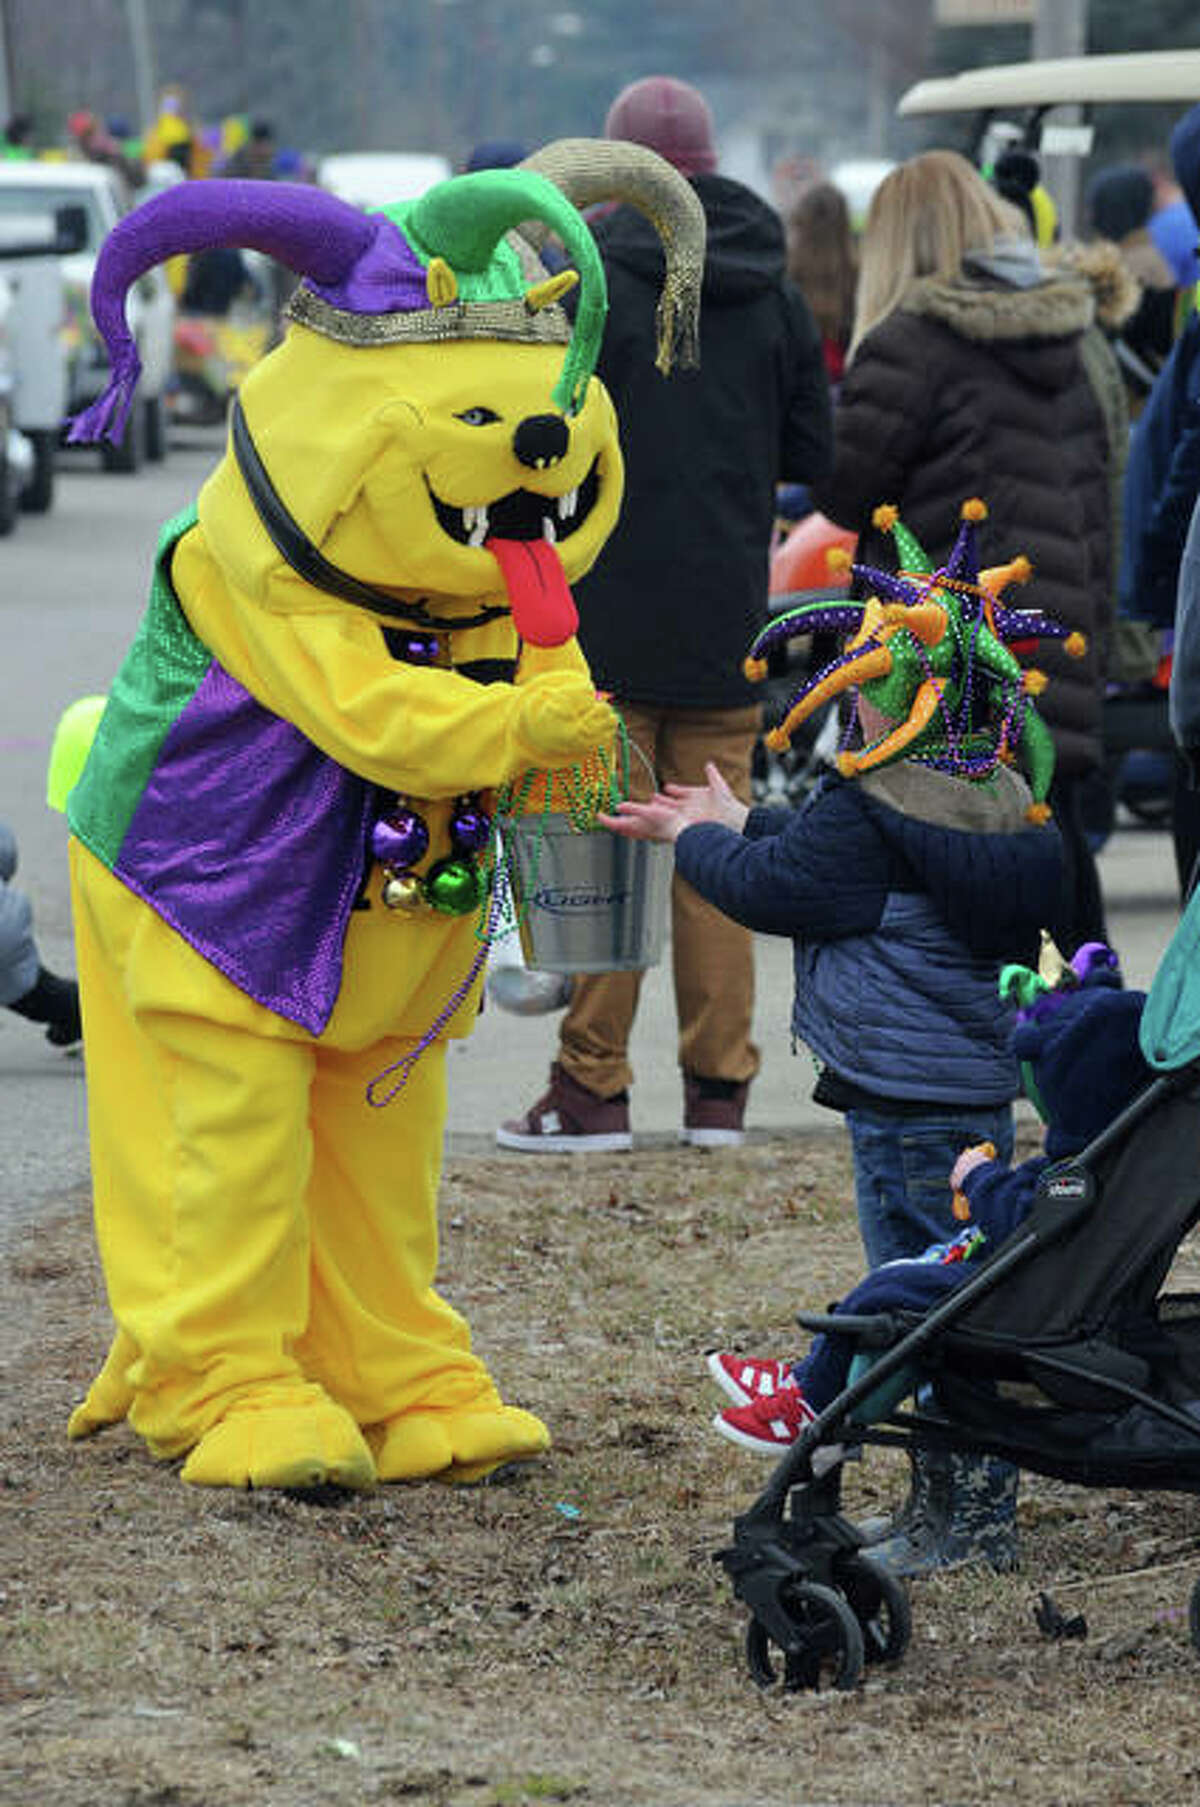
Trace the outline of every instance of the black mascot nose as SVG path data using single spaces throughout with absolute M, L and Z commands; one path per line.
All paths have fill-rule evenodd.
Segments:
M 515 455 L 522 464 L 532 469 L 541 469 L 557 463 L 566 455 L 569 447 L 569 430 L 565 419 L 560 415 L 547 413 L 527 417 L 520 422 L 514 433 L 513 446 Z

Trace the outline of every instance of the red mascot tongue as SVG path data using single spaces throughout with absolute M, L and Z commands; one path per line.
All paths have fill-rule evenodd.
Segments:
M 513 620 L 521 639 L 534 646 L 551 647 L 561 645 L 576 632 L 578 625 L 577 611 L 554 545 L 544 539 L 514 540 L 487 538 L 485 546 L 499 564 L 508 594 Z

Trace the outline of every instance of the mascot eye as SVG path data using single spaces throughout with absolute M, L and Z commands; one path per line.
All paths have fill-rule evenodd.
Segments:
M 477 406 L 457 414 L 456 418 L 471 426 L 482 426 L 493 423 L 499 420 L 500 416 L 490 409 L 484 406 Z

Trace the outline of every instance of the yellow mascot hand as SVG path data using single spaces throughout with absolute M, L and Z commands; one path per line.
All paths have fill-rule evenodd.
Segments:
M 553 769 L 613 745 L 618 721 L 612 708 L 598 697 L 590 679 L 579 673 L 540 675 L 518 692 L 514 729 L 523 753 L 528 753 L 528 763 Z

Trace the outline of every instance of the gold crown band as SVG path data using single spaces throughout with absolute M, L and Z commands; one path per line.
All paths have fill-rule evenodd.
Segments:
M 367 347 L 400 342 L 434 342 L 470 338 L 565 344 L 570 342 L 571 325 L 561 307 L 553 305 L 532 311 L 521 298 L 489 302 L 453 302 L 434 308 L 401 312 L 363 313 L 337 308 L 303 285 L 296 289 L 285 311 L 289 319 L 340 343 Z

